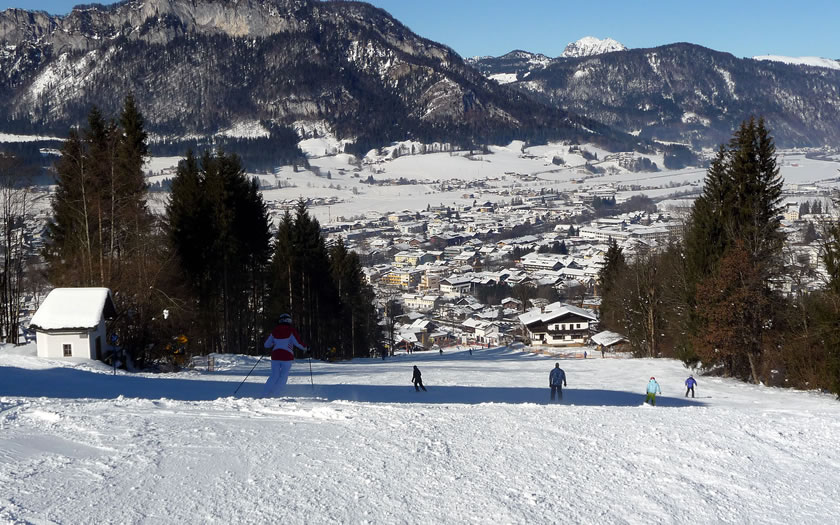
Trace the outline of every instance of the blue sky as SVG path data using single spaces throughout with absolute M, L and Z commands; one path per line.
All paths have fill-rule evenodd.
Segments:
M 840 37 L 837 23 L 840 18 L 840 0 L 807 0 L 800 2 L 773 0 L 523 0 L 372 0 L 372 4 L 385 9 L 418 34 L 450 46 L 463 56 L 500 55 L 517 48 L 553 56 L 559 55 L 567 43 L 584 36 L 611 37 L 630 47 L 651 47 L 680 41 L 696 43 L 741 57 L 768 54 L 795 56 L 819 56 L 840 59 Z M 65 0 L 0 0 L 0 9 L 15 7 L 44 10 L 56 14 L 66 14 L 77 2 Z

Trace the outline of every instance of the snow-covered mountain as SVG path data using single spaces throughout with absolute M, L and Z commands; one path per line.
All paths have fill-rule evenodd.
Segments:
M 552 59 L 546 55 L 519 50 L 515 50 L 498 57 L 474 57 L 466 59 L 466 63 L 480 70 L 484 75 L 500 84 L 507 84 L 519 80 L 531 71 L 543 69 L 551 63 Z
M 553 59 L 543 54 L 529 52 L 522 50 L 515 50 L 499 57 L 485 56 L 478 56 L 466 59 L 466 63 L 478 69 L 487 77 L 501 84 L 505 84 L 526 78 L 532 71 L 544 69 L 555 61 L 565 58 L 590 56 L 627 49 L 624 45 L 610 38 L 602 39 L 589 36 L 568 44 L 561 56 Z
M 759 60 L 779 62 L 787 64 L 798 65 L 802 65 L 816 67 L 822 67 L 832 69 L 840 70 L 840 60 L 828 59 L 828 58 L 808 56 L 800 57 L 792 57 L 773 55 L 762 55 L 753 57 L 754 60 Z
M 534 68 L 525 61 L 514 63 L 500 58 L 472 61 L 472 65 L 488 77 L 508 79 L 508 85 L 556 106 L 591 118 L 645 138 L 692 143 L 697 146 L 711 146 L 726 141 L 739 122 L 753 115 L 766 117 L 778 145 L 786 147 L 840 144 L 840 68 L 832 67 L 838 62 L 825 59 L 819 63 L 795 65 L 778 61 L 745 59 L 692 44 L 682 43 L 646 49 L 632 49 L 589 56 L 555 58 Z
M 524 138 L 549 131 L 558 139 L 587 135 L 607 127 L 535 101 L 521 91 L 508 89 L 480 75 L 449 48 L 414 34 L 385 11 L 361 2 L 303 0 L 125 0 L 110 6 L 80 5 L 65 17 L 11 8 L 0 13 L 0 131 L 36 133 L 47 130 L 59 134 L 83 119 L 94 103 L 109 115 L 117 112 L 124 94 L 133 92 L 152 132 L 159 136 L 211 136 L 246 123 L 258 123 L 262 129 L 291 128 L 298 122 L 325 122 L 335 136 L 375 146 L 410 137 L 425 141 L 464 142 Z
M 564 50 L 561 56 L 567 58 L 585 57 L 618 51 L 623 51 L 627 49 L 622 43 L 610 38 L 601 39 L 590 36 L 586 36 L 574 42 L 569 43 Z

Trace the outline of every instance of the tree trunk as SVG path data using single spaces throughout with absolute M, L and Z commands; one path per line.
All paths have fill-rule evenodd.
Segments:
M 89 286 L 92 282 L 93 269 L 92 264 L 93 260 L 92 255 L 92 250 L 90 234 L 90 224 L 89 217 L 88 200 L 85 181 L 85 177 L 84 158 L 80 159 L 80 172 L 82 204 L 82 209 L 84 224 L 84 250 L 86 254 L 87 264 L 87 275 L 84 283 Z
M 748 359 L 751 371 L 753 382 L 755 384 L 760 384 L 759 376 L 757 369 L 756 357 L 751 351 L 748 355 Z

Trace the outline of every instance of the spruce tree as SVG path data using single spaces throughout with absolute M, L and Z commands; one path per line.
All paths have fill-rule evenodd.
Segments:
M 697 344 L 696 353 L 708 364 L 720 362 L 728 373 L 744 376 L 749 375 L 758 382 L 759 367 L 765 344 L 762 330 L 770 322 L 771 282 L 781 274 L 780 256 L 784 239 L 780 227 L 780 207 L 782 183 L 775 157 L 775 147 L 763 120 L 750 119 L 741 124 L 725 149 L 722 145 L 708 172 L 703 195 L 695 202 L 685 240 L 688 277 L 686 285 L 693 318 L 693 340 Z M 735 284 L 740 287 L 727 294 L 716 293 L 713 287 L 720 284 L 720 272 L 744 267 L 750 268 Z M 751 301 L 743 303 L 749 312 L 733 312 L 731 319 L 710 313 L 718 310 L 714 300 L 731 301 L 731 297 L 752 297 Z M 707 335 L 711 333 L 724 333 L 736 323 L 741 332 L 737 348 L 718 348 Z M 734 344 L 737 339 L 725 337 L 716 342 Z M 724 354 L 742 357 L 723 359 Z M 726 269 L 721 266 L 723 260 L 729 261 Z M 749 363 L 748 371 L 739 363 Z
M 47 241 L 44 252 L 50 282 L 57 286 L 89 286 L 93 284 L 93 252 L 90 235 L 92 201 L 90 195 L 93 184 L 86 148 L 79 134 L 75 129 L 71 129 L 61 149 L 61 155 L 56 164 L 56 189 L 51 201 L 52 214 L 47 227 Z
M 826 288 L 840 299 L 840 224 L 835 223 L 826 230 L 822 246 L 822 258 L 824 263 L 827 279 Z
M 264 287 L 264 274 L 268 260 L 270 239 L 267 211 L 255 181 L 248 180 L 237 156 L 218 151 L 215 155 L 205 151 L 199 164 L 192 151 L 179 165 L 166 211 L 167 229 L 171 245 L 193 294 L 198 318 L 198 344 L 203 351 L 229 351 L 238 352 L 255 351 L 263 324 L 260 314 L 264 301 L 261 291 Z
M 806 201 L 799 205 L 799 214 L 800 218 L 805 215 L 811 214 L 810 213 L 810 206 L 809 201 Z
M 367 355 L 371 340 L 371 321 L 375 321 L 375 310 L 373 306 L 373 292 L 370 286 L 365 283 L 358 255 L 347 250 L 342 241 L 338 240 L 330 249 L 330 259 L 332 276 L 340 303 L 340 323 L 338 337 L 337 357 L 352 358 L 361 355 Z
M 88 115 L 86 127 L 79 131 L 71 129 L 62 148 L 60 160 L 56 164 L 57 190 L 53 198 L 53 216 L 48 226 L 48 245 L 45 250 L 51 282 L 57 285 L 92 286 L 112 286 L 120 281 L 119 259 L 130 251 L 129 245 L 136 246 L 135 239 L 149 229 L 149 217 L 145 203 L 146 189 L 141 170 L 146 155 L 145 134 L 142 128 L 142 118 L 136 108 L 132 106 L 133 120 L 121 120 L 128 128 L 123 128 L 114 121 L 105 118 L 98 108 L 93 107 Z M 125 148 L 126 139 L 133 136 L 134 148 Z
M 52 200 L 52 217 L 48 224 L 45 251 L 48 278 L 54 286 L 105 286 L 112 290 L 119 317 L 108 329 L 119 336 L 120 345 L 138 364 L 146 361 L 161 331 L 155 320 L 164 308 L 173 308 L 171 297 L 172 290 L 166 263 L 169 257 L 159 224 L 146 207 L 146 187 L 142 170 L 147 155 L 146 136 L 142 117 L 131 96 L 127 98 L 118 122 L 108 119 L 95 107 L 90 110 L 85 128 L 71 129 L 61 151 L 62 155 L 56 164 L 57 188 Z
M 601 299 L 600 318 L 606 328 L 616 330 L 620 329 L 619 317 L 622 306 L 618 286 L 618 281 L 627 272 L 627 266 L 622 249 L 613 238 L 609 238 L 604 267 L 600 270 L 598 283 Z
M 728 246 L 728 238 L 726 234 L 728 227 L 728 208 L 732 205 L 733 189 L 727 172 L 728 150 L 721 145 L 707 172 L 702 195 L 695 200 L 685 237 L 686 259 L 690 277 L 695 282 L 709 275 Z
M 274 240 L 274 249 L 270 269 L 271 290 L 267 318 L 269 324 L 283 313 L 291 314 L 300 333 L 312 349 L 314 357 L 346 359 L 368 354 L 378 336 L 378 327 L 372 288 L 364 281 L 358 255 L 348 251 L 340 240 L 327 249 L 318 221 L 308 214 L 305 201 L 300 200 L 295 208 L 294 215 L 287 211 L 281 219 Z

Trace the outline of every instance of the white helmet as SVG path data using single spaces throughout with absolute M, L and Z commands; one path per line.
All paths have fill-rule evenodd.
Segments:
M 279 323 L 282 324 L 291 324 L 292 322 L 292 318 L 290 314 L 282 314 L 279 319 Z

